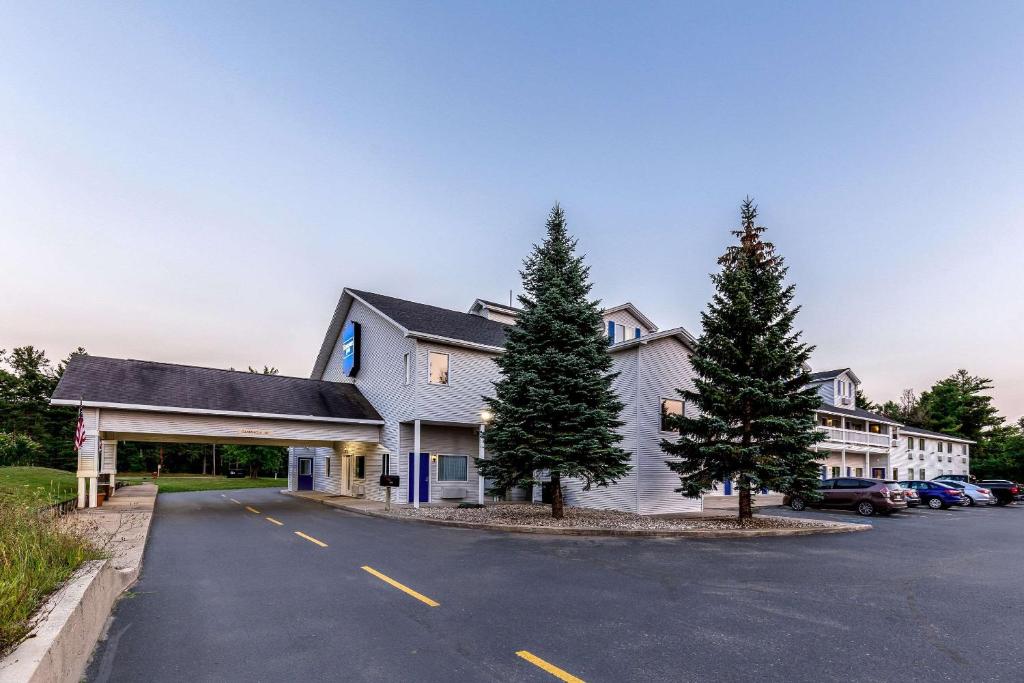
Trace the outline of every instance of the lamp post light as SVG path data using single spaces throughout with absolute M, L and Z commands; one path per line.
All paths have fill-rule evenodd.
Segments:
M 486 426 L 493 418 L 493 413 L 487 409 L 483 409 L 480 413 L 481 422 L 479 428 L 478 460 L 483 460 L 485 456 L 485 451 L 484 438 Z M 484 476 L 480 474 L 478 469 L 478 504 L 484 505 L 485 483 Z

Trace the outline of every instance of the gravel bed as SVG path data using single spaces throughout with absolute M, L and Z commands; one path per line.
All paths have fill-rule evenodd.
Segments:
M 550 506 L 506 503 L 489 505 L 484 508 L 435 507 L 407 508 L 393 508 L 389 515 L 398 517 L 510 526 L 622 530 L 651 530 L 655 531 L 698 530 L 807 529 L 833 525 L 827 522 L 778 516 L 757 516 L 743 524 L 733 517 L 697 518 L 671 518 L 643 516 L 627 512 L 598 510 L 585 508 L 565 507 L 565 518 L 558 520 L 551 518 Z

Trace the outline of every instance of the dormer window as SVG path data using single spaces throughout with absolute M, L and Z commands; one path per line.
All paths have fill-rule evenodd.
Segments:
M 620 343 L 629 339 L 640 338 L 642 330 L 638 327 L 628 327 L 622 324 L 609 320 L 607 323 L 607 335 L 610 343 Z

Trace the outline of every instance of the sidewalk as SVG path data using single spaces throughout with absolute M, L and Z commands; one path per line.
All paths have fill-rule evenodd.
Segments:
M 126 586 L 133 583 L 139 571 L 157 495 L 157 486 L 153 484 L 139 484 L 121 488 L 100 507 L 79 509 L 67 518 L 67 523 L 87 534 L 95 546 L 108 554 L 112 568 L 123 574 Z
M 384 512 L 386 503 L 374 500 L 313 491 L 292 491 L 282 490 L 283 494 L 318 502 L 325 505 L 362 514 L 374 512 Z M 403 505 L 392 500 L 392 507 L 396 508 Z

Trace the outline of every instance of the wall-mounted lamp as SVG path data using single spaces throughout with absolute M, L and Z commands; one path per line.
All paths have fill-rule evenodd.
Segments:
M 483 423 L 489 423 L 493 418 L 493 414 L 489 409 L 485 409 L 480 412 L 480 418 Z
M 430 456 L 430 460 L 432 463 L 436 463 L 438 460 L 438 456 L 435 454 L 431 454 Z

